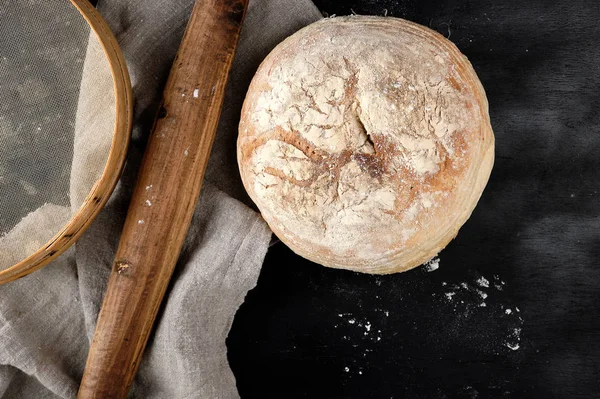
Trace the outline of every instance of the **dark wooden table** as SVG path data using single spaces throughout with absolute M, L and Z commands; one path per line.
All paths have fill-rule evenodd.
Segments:
M 451 244 L 439 256 L 439 269 L 430 272 L 424 267 L 391 276 L 371 276 L 323 268 L 300 258 L 280 243 L 270 248 L 258 283 L 237 315 L 228 340 L 229 357 L 242 398 L 462 398 L 579 398 L 600 397 L 600 32 L 600 2 L 579 0 L 550 1 L 544 0 L 364 1 L 320 0 L 315 3 L 327 14 L 371 14 L 401 17 L 426 25 L 449 37 L 471 61 L 487 91 L 496 139 L 496 161 L 490 182 L 474 214 Z

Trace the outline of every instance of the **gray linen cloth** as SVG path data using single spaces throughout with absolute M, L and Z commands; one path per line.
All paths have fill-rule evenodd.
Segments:
M 260 62 L 276 44 L 300 28 L 320 18 L 320 14 L 310 0 L 251 0 L 228 86 L 221 120 L 205 183 L 182 254 L 130 396 L 137 398 L 238 398 L 235 380 L 227 362 L 225 341 L 235 313 L 249 290 L 255 286 L 268 245 L 271 233 L 259 215 L 249 208 L 238 174 L 235 157 L 235 144 L 240 108 L 249 83 Z M 147 136 L 161 96 L 161 92 L 193 4 L 193 0 L 99 0 L 98 7 L 118 38 L 128 64 L 135 96 L 135 115 L 132 145 L 123 177 L 107 206 L 76 245 L 44 269 L 22 279 L 0 287 L 0 398 L 74 398 L 77 392 L 132 188 Z

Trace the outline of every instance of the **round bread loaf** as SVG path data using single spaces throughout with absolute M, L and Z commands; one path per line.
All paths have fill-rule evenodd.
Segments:
M 494 158 L 494 139 L 489 119 L 487 100 L 482 86 L 469 62 L 450 41 L 428 28 L 397 18 L 353 16 L 321 20 L 299 31 L 277 46 L 262 63 L 251 84 L 242 111 L 237 150 L 239 167 L 244 186 L 275 234 L 297 254 L 325 266 L 382 274 L 408 270 L 432 258 L 452 240 L 472 212 L 489 178 Z

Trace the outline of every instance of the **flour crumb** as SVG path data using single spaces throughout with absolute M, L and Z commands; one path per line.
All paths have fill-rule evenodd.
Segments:
M 477 283 L 480 287 L 489 288 L 489 280 L 488 280 L 482 276 L 482 277 L 476 280 Z
M 367 332 L 370 332 L 371 328 L 371 326 L 370 322 L 368 322 L 365 324 L 365 328 Z
M 424 264 L 425 270 L 428 272 L 432 272 L 438 269 L 439 267 L 440 260 L 439 257 L 436 256 Z
M 150 190 L 153 186 L 154 185 L 149 185 L 145 187 L 146 191 Z
M 354 319 L 349 319 L 348 322 L 350 324 L 355 324 L 356 320 Z
M 487 306 L 485 302 L 483 302 L 478 306 L 481 307 L 486 307 Z
M 344 370 L 345 372 L 349 372 L 350 371 L 349 367 L 345 367 Z
M 195 89 L 194 89 L 193 93 L 193 97 L 196 98 L 198 98 L 199 94 L 199 89 L 197 88 Z
M 452 300 L 454 295 L 456 294 L 453 292 L 449 292 L 445 294 L 448 299 L 448 300 Z
M 505 311 L 505 315 L 506 314 L 508 315 L 512 313 L 512 310 L 510 309 L 506 309 Z
M 519 349 L 520 347 L 520 345 L 518 344 L 513 344 L 506 342 L 505 345 L 510 349 L 514 351 Z
M 138 220 L 138 224 L 144 224 L 145 223 L 144 220 Z
M 189 155 L 189 147 L 185 149 L 184 154 L 186 157 Z
M 152 204 L 150 200 L 146 200 L 146 204 L 149 206 L 152 206 Z

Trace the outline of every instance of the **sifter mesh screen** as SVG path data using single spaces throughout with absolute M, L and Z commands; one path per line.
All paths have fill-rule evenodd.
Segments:
M 110 66 L 97 36 L 77 9 L 67 0 L 3 0 L 0 9 L 0 116 L 0 271 L 25 259 L 41 248 L 72 219 L 104 171 L 111 147 L 115 126 L 115 97 Z

